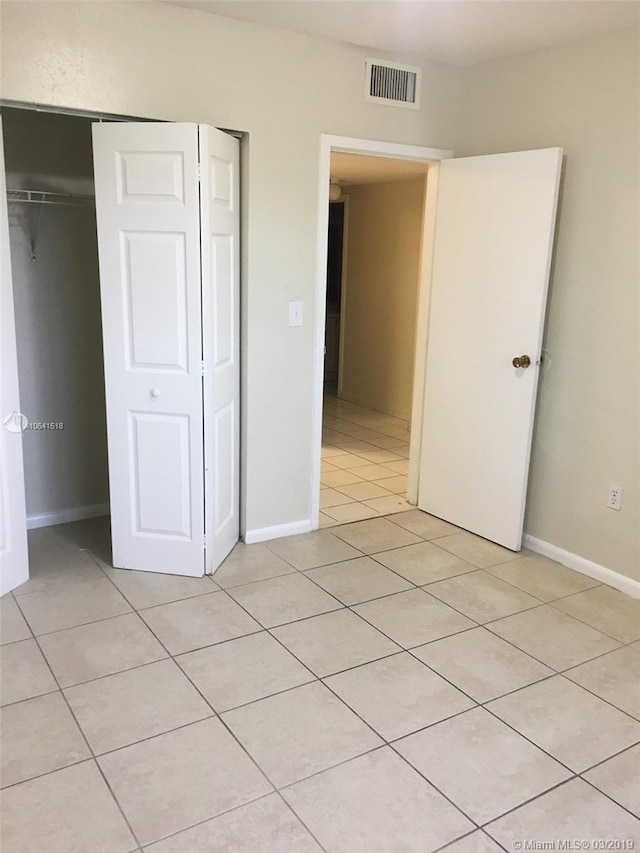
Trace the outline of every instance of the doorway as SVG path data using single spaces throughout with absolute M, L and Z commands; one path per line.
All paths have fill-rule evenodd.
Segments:
M 328 231 L 324 401 L 320 504 L 320 526 L 369 518 L 410 508 L 406 500 L 418 296 L 421 266 L 424 210 L 428 167 L 426 163 L 337 152 L 331 153 L 329 224 Z
M 405 404 L 398 407 L 398 398 L 390 400 L 397 390 L 394 381 L 387 376 L 387 401 L 372 390 L 376 380 L 361 396 L 353 391 L 360 382 L 353 380 L 349 366 L 357 368 L 358 358 L 349 355 L 349 325 L 353 329 L 367 329 L 367 324 L 359 322 L 358 311 L 349 324 L 349 256 L 345 259 L 341 297 L 338 372 L 334 396 L 325 385 L 324 359 L 316 365 L 315 457 L 312 502 L 312 520 L 317 519 L 316 526 L 325 526 L 406 509 L 417 497 L 417 471 L 420 449 L 416 442 L 410 443 L 411 425 L 415 436 L 420 434 L 413 423 L 422 406 L 423 375 L 417 368 L 412 383 L 413 363 L 420 363 L 415 341 L 420 345 L 420 333 L 428 307 L 428 297 L 424 285 L 429 279 L 428 252 L 419 252 L 417 298 L 414 302 L 412 333 L 413 341 L 409 346 L 409 368 L 406 356 L 395 366 L 410 390 L 402 395 Z M 328 314 L 325 290 L 329 241 L 329 196 L 331 181 L 339 187 L 340 195 L 347 203 L 346 244 L 349 240 L 349 224 L 356 195 L 365 211 L 372 185 L 386 183 L 376 179 L 382 176 L 409 179 L 421 174 L 423 180 L 429 165 L 452 156 L 452 151 L 337 137 L 323 136 L 321 149 L 318 263 L 318 340 L 324 343 L 325 319 Z M 423 185 L 420 200 L 422 221 L 419 227 L 418 247 L 428 246 L 432 236 L 431 212 Z M 334 472 L 341 455 L 343 464 L 368 469 L 361 472 L 373 478 L 346 483 L 344 474 Z M 347 433 L 340 433 L 332 419 L 338 413 L 367 423 L 346 424 Z M 372 346 L 370 342 L 355 347 L 365 354 L 362 360 L 370 377 L 377 372 L 367 367 L 366 350 Z M 367 237 L 367 223 L 364 223 L 362 241 L 375 251 L 377 242 Z M 368 454 L 373 458 L 347 459 L 344 450 Z M 319 495 L 339 482 L 338 495 Z M 385 308 L 377 312 L 379 323 L 384 323 Z M 328 444 L 339 433 L 337 440 L 347 447 Z M 380 469 L 381 464 L 397 466 L 398 470 Z M 321 503 L 331 512 L 320 515 Z M 360 258 L 370 255 L 366 249 L 358 252 Z M 400 454 L 394 452 L 391 443 L 400 448 Z M 381 432 L 381 426 L 396 433 Z M 381 483 L 387 478 L 389 489 Z M 383 197 L 379 206 L 386 209 Z M 368 495 L 360 500 L 353 496 Z M 335 500 L 335 508 L 327 506 Z M 324 353 L 323 345 L 316 352 Z M 366 304 L 366 287 L 363 296 Z
M 47 582 L 47 569 L 64 560 L 71 574 L 81 579 L 96 571 L 91 554 L 110 564 L 109 497 L 103 356 L 90 117 L 2 107 L 16 333 L 27 519 L 32 578 L 38 584 Z
M 414 149 L 397 153 L 400 158 L 439 163 L 425 199 L 425 215 L 411 427 L 415 438 L 409 450 L 408 502 L 469 532 L 517 552 L 521 547 L 544 322 L 562 165 L 563 149 L 550 148 L 453 159 L 451 153 Z M 333 151 L 392 156 L 400 146 L 323 136 L 320 167 L 320 205 L 326 204 Z M 323 295 L 326 264 L 318 260 L 318 298 Z M 326 251 L 326 234 L 319 231 L 319 259 Z M 321 400 L 318 396 L 316 430 L 320 447 Z M 469 430 L 469 424 L 477 424 L 480 410 L 482 429 Z M 320 481 L 320 456 L 318 452 L 316 482 Z M 427 390 L 429 411 L 423 412 Z

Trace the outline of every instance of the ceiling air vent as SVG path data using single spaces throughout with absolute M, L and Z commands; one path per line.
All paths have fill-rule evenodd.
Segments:
M 421 68 L 390 62 L 377 60 L 366 60 L 365 95 L 365 100 L 372 102 L 417 109 L 420 103 Z

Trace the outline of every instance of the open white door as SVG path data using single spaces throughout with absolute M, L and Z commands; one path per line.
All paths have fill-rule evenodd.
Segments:
M 432 279 L 418 506 L 424 510 L 515 551 L 521 544 L 540 357 L 562 160 L 562 149 L 551 149 L 449 160 L 440 163 Z M 515 368 L 511 360 L 527 355 L 531 366 Z
M 194 124 L 146 123 L 105 123 L 93 126 L 94 162 L 104 350 L 113 558 L 116 567 L 195 576 L 204 574 L 204 518 L 202 358 L 198 127 Z
M 239 539 L 239 422 L 240 412 L 239 281 L 239 143 L 236 138 L 208 126 L 199 125 L 201 175 L 201 222 L 204 379 L 204 413 L 206 572 L 215 571 Z
M 2 125 L 0 117 L 0 466 L 0 596 L 29 580 L 22 442 L 22 432 L 25 420 L 20 411 L 12 281 Z

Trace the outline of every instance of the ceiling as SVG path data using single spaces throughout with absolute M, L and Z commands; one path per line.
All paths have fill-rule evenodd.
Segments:
M 340 41 L 395 54 L 413 54 L 418 57 L 460 65 L 467 65 L 639 26 L 640 17 L 640 0 L 165 0 L 174 4 L 207 12 Z
M 381 157 L 333 152 L 331 156 L 330 176 L 332 182 L 336 182 L 342 185 L 374 183 L 404 179 L 426 174 L 429 164 Z

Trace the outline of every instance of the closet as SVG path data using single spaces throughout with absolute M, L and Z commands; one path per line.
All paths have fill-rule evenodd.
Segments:
M 3 108 L 2 112 L 21 411 L 29 424 L 23 435 L 26 503 L 28 528 L 39 528 L 108 514 L 109 500 L 103 359 L 91 133 L 91 119 L 29 110 Z
M 15 311 L 15 343 L 7 337 L 7 361 L 17 365 L 21 409 L 3 417 L 7 431 L 22 433 L 27 527 L 57 529 L 67 545 L 72 532 L 78 548 L 94 550 L 96 534 L 101 558 L 120 568 L 196 576 L 215 570 L 239 539 L 239 141 L 231 134 L 196 123 L 98 121 L 76 116 L 6 109 L 3 113 L 8 225 L 13 285 L 7 292 L 7 317 Z M 11 535 L 18 536 L 23 523 L 16 513 L 1 555 L 11 555 Z M 14 559 L 12 588 L 26 573 L 24 551 Z M 44 542 L 32 532 L 31 554 L 59 544 L 55 537 Z M 3 264 L 9 264 L 3 238 Z

